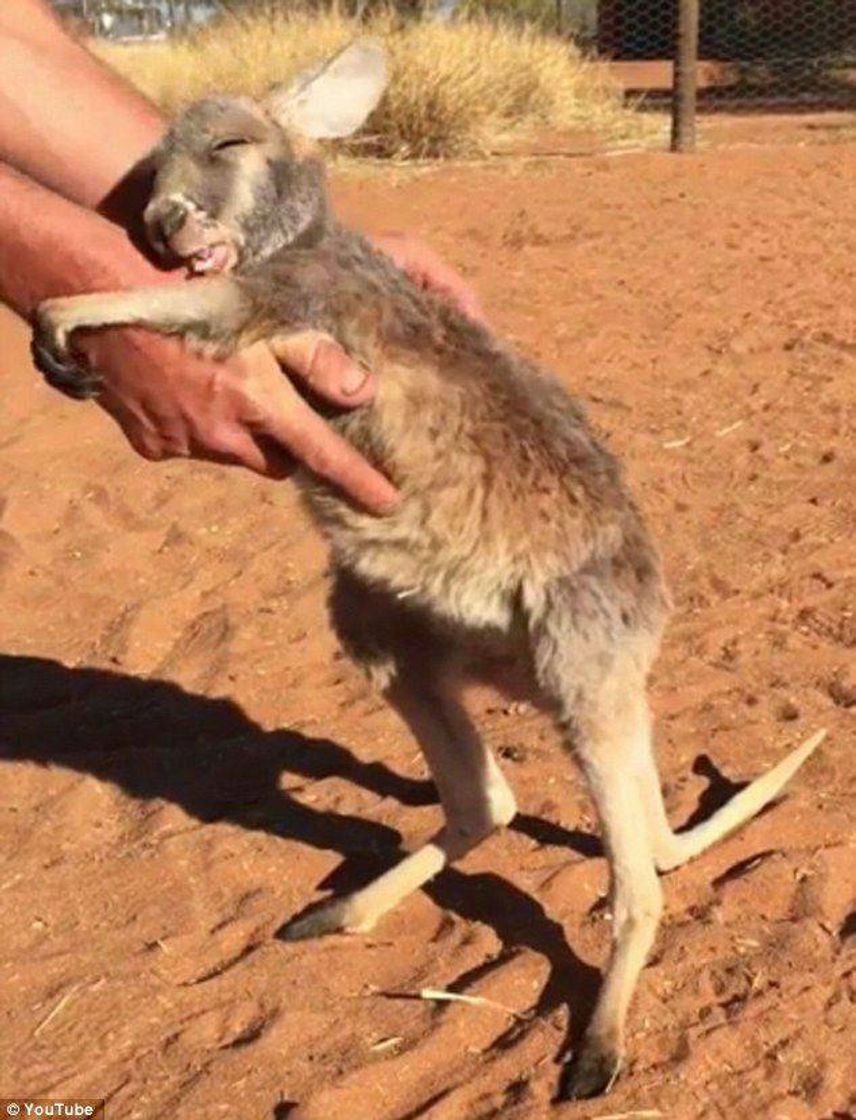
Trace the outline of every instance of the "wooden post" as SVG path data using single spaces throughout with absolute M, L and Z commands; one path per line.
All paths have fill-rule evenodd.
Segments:
M 673 81 L 671 151 L 684 153 L 694 151 L 696 144 L 696 106 L 699 29 L 699 0 L 678 0 L 678 10 Z

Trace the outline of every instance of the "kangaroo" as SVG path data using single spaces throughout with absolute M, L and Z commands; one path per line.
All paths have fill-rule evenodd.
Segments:
M 280 934 L 291 941 L 340 931 L 367 932 L 391 908 L 516 815 L 513 792 L 464 708 L 461 685 L 476 678 L 506 688 L 510 672 L 547 712 L 582 768 L 596 806 L 610 866 L 614 941 L 597 1004 L 578 1047 L 562 1068 L 558 1098 L 587 1098 L 610 1090 L 622 1063 L 628 1005 L 656 933 L 662 905 L 658 873 L 678 867 L 770 803 L 825 736 L 819 731 L 697 827 L 675 834 L 667 820 L 654 759 L 645 683 L 671 606 L 657 551 L 615 458 L 596 438 L 580 407 L 556 380 L 447 302 L 415 286 L 392 262 L 330 216 L 316 139 L 349 135 L 367 119 L 386 85 L 384 53 L 372 42 L 356 42 L 308 75 L 260 100 L 216 96 L 191 104 L 150 156 L 154 187 L 143 218 L 153 249 L 181 259 L 194 278 L 183 284 L 48 300 L 37 309 L 33 347 L 37 365 L 82 397 L 97 391 L 97 375 L 78 366 L 71 350 L 74 331 L 130 323 L 178 336 L 222 358 L 261 339 L 276 353 L 293 332 L 320 328 L 378 375 L 375 401 L 330 422 L 398 486 L 403 499 L 393 514 L 370 516 L 308 471 L 297 477 L 304 501 L 331 545 L 334 577 L 329 606 L 333 626 L 345 650 L 372 678 L 421 745 L 439 793 L 446 822 L 431 840 L 364 888 L 302 912 Z

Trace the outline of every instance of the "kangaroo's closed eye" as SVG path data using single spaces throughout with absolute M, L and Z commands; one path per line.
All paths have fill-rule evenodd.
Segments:
M 210 149 L 212 153 L 217 153 L 229 149 L 248 145 L 251 141 L 244 137 L 232 137 L 220 140 L 214 143 Z

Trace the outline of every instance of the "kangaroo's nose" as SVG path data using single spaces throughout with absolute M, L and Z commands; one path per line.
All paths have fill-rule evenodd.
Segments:
M 189 211 L 183 204 L 177 201 L 171 201 L 161 209 L 158 215 L 158 221 L 164 240 L 168 241 L 183 227 L 187 220 Z
M 170 241 L 185 225 L 189 216 L 189 208 L 180 200 L 172 198 L 159 198 L 151 201 L 145 210 L 144 219 L 148 238 L 154 249 L 161 253 L 167 252 Z

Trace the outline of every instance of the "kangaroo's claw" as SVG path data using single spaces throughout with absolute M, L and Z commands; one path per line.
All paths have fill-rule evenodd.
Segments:
M 84 367 L 49 335 L 36 329 L 31 342 L 31 354 L 34 365 L 43 375 L 48 384 L 73 399 L 84 400 L 98 396 L 104 381 L 99 374 Z

